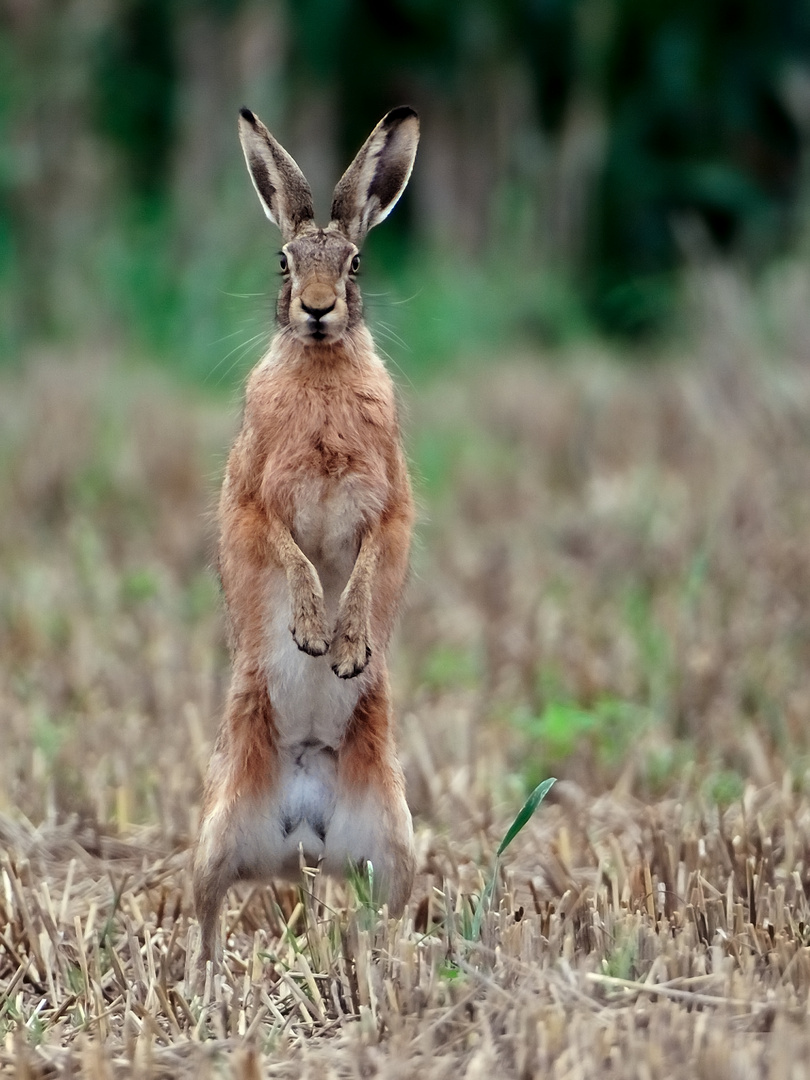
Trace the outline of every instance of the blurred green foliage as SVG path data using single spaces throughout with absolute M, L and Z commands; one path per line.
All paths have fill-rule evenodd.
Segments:
M 733 803 L 742 799 L 744 793 L 745 783 L 744 778 L 737 772 L 733 770 L 721 770 L 710 775 L 704 785 L 704 791 L 707 798 L 714 804 L 720 807 L 726 807 Z
M 240 164 L 232 117 L 242 102 L 252 104 L 322 182 L 346 164 L 376 119 L 391 106 L 408 99 L 421 112 L 425 136 L 412 191 L 386 228 L 389 239 L 370 242 L 374 286 L 388 293 L 371 313 L 398 334 L 395 304 L 406 299 L 411 355 L 392 338 L 393 359 L 414 373 L 458 355 L 525 340 L 556 345 L 599 327 L 631 336 L 665 325 L 677 297 L 677 269 L 683 258 L 720 250 L 757 268 L 801 241 L 802 163 L 810 62 L 810 9 L 804 0 L 661 0 L 396 0 L 384 6 L 364 0 L 139 0 L 69 6 L 45 0 L 7 8 L 0 26 L 0 353 L 12 357 L 33 340 L 56 336 L 82 341 L 113 336 L 170 360 L 191 374 L 205 374 L 221 361 L 220 379 L 258 353 L 258 335 L 273 310 L 272 237 L 262 230 Z
M 164 0 L 138 0 L 122 4 L 117 17 L 105 25 L 99 36 L 95 52 L 94 88 L 95 92 L 95 124 L 126 159 L 126 175 L 134 193 L 144 196 L 161 194 L 166 185 L 170 166 L 178 73 L 175 51 L 172 47 L 172 5 Z
M 513 717 L 516 728 L 529 738 L 523 772 L 527 788 L 533 787 L 544 770 L 561 767 L 575 754 L 583 755 L 601 766 L 616 767 L 627 758 L 628 751 L 651 726 L 653 713 L 631 702 L 605 697 L 585 708 L 571 702 L 559 700 L 549 701 L 538 715 L 526 710 L 517 710 Z
M 810 7 L 787 0 L 764 4 L 754 0 L 670 0 L 662 4 L 625 0 L 615 4 L 615 21 L 606 53 L 602 91 L 609 119 L 607 145 L 597 206 L 598 224 L 593 267 L 597 307 L 608 323 L 630 331 L 659 316 L 662 299 L 656 275 L 676 264 L 678 220 L 699 223 L 705 240 L 725 251 L 738 247 L 755 263 L 773 255 L 788 239 L 799 190 L 801 149 L 798 117 L 789 108 L 786 83 L 794 66 L 806 65 L 810 46 Z

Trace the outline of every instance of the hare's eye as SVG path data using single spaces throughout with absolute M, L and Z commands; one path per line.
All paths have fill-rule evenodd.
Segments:
M 286 255 L 282 253 L 279 260 L 280 269 L 282 273 L 287 273 L 289 267 L 288 260 Z
M 359 255 L 355 255 L 351 261 L 350 270 L 351 274 L 355 274 L 358 272 L 360 264 L 360 259 Z

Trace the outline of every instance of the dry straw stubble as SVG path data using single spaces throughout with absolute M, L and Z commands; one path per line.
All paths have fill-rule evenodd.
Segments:
M 400 633 L 396 682 L 421 874 L 405 921 L 390 924 L 341 887 L 315 879 L 308 891 L 244 887 L 230 893 L 223 915 L 227 940 L 224 973 L 196 1000 L 185 989 L 192 912 L 185 870 L 200 778 L 228 670 L 214 583 L 207 568 L 207 515 L 233 421 L 229 409 L 102 366 L 42 363 L 3 387 L 2 501 L 0 557 L 8 581 L 0 621 L 0 696 L 4 717 L 0 883 L 0 1069 L 9 1076 L 412 1076 L 514 1076 L 792 1077 L 808 1057 L 810 813 L 806 767 L 809 693 L 805 622 L 810 578 L 810 506 L 807 501 L 810 383 L 802 368 L 710 365 L 627 372 L 592 361 L 560 371 L 518 365 L 504 371 L 495 390 L 473 373 L 415 401 L 410 425 L 425 518 L 409 610 Z M 495 851 L 534 771 L 553 769 L 562 780 L 506 853 L 477 941 L 465 936 Z M 554 762 L 553 706 L 590 719 L 570 754 Z M 623 741 L 610 702 L 632 705 L 633 735 Z

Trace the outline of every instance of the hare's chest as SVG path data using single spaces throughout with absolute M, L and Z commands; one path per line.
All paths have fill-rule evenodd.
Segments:
M 319 570 L 338 577 L 351 571 L 364 532 L 380 518 L 392 496 L 389 469 L 393 425 L 383 402 L 364 396 L 350 386 L 328 386 L 279 395 L 281 402 L 268 420 L 262 496 L 289 528 L 296 543 Z
M 357 556 L 362 535 L 369 524 L 379 518 L 384 504 L 384 488 L 356 475 L 348 475 L 339 479 L 311 477 L 301 477 L 291 494 L 291 501 L 293 510 L 291 532 L 297 544 L 324 576 L 334 577 L 336 586 L 341 588 L 348 578 Z M 328 591 L 329 581 L 323 580 L 324 589 Z

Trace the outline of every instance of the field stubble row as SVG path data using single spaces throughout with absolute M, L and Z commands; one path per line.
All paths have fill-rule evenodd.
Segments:
M 0 1023 L 5 1042 L 0 1067 L 10 1075 L 177 1076 L 226 1068 L 237 1076 L 482 1076 L 496 1068 L 515 1076 L 792 1077 L 807 1058 L 810 987 L 810 374 L 798 365 L 719 356 L 641 371 L 585 357 L 561 369 L 516 362 L 493 373 L 471 370 L 411 394 L 407 423 L 422 515 L 409 600 L 394 651 L 400 737 L 416 824 L 420 874 L 406 920 L 389 924 L 365 906 L 361 892 L 314 879 L 310 890 L 242 888 L 228 898 L 226 972 L 196 1000 L 186 990 L 188 943 L 194 932 L 186 868 L 201 779 L 228 671 L 212 558 L 212 506 L 236 411 L 140 372 L 44 357 L 5 383 L 0 400 L 0 563 L 7 585 L 0 600 L 0 690 L 4 751 L 0 759 Z M 506 854 L 478 935 L 470 933 L 499 838 L 530 787 L 552 771 L 561 781 Z

